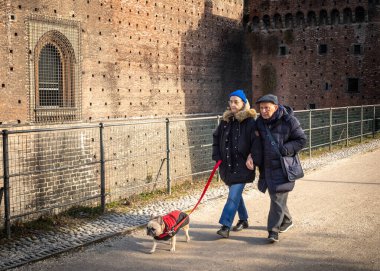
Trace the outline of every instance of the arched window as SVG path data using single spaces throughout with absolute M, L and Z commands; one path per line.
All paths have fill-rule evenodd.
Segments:
M 324 25 L 328 24 L 328 14 L 326 10 L 321 10 L 319 16 L 319 25 Z
M 252 20 L 252 29 L 255 30 L 259 30 L 260 28 L 260 21 L 259 17 L 255 16 L 254 16 Z
M 365 11 L 363 7 L 359 6 L 360 7 L 356 7 L 355 12 L 355 22 L 360 23 L 365 21 Z
M 307 24 L 310 26 L 316 26 L 317 24 L 317 20 L 316 15 L 314 11 L 309 11 L 307 17 Z
M 353 19 L 352 21 L 352 12 L 350 8 L 345 8 L 343 11 L 343 23 L 346 24 L 352 23 Z
M 333 9 L 335 10 L 332 10 L 331 15 L 331 23 L 332 25 L 336 25 L 340 23 L 340 14 L 338 10 L 337 9 Z
M 37 95 L 38 99 L 36 104 L 41 107 L 63 107 L 63 79 L 62 58 L 61 54 L 55 45 L 49 43 L 44 45 L 40 52 L 38 63 L 38 78 Z
M 263 17 L 263 21 L 264 27 L 265 29 L 269 29 L 271 25 L 270 23 L 270 19 L 269 15 L 264 15 Z
M 289 13 L 285 15 L 285 27 L 288 28 L 292 28 L 293 26 L 293 15 L 290 13 Z
M 273 19 L 275 28 L 283 28 L 282 20 L 281 15 L 277 13 L 277 14 L 274 15 Z
M 76 106 L 75 73 L 75 68 L 76 60 L 74 50 L 70 42 L 63 34 L 58 31 L 53 30 L 44 34 L 39 40 L 34 50 L 35 82 L 35 120 L 38 122 L 63 120 L 73 120 L 77 118 Z
M 299 11 L 299 12 L 296 13 L 296 24 L 297 26 L 301 26 L 301 27 L 305 25 L 305 20 L 304 15 L 303 13 Z

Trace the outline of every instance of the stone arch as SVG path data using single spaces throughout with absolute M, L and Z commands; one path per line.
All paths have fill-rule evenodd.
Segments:
M 259 30 L 260 28 L 260 20 L 258 16 L 254 16 L 252 19 L 252 29 L 255 30 Z
M 355 22 L 357 23 L 361 23 L 365 21 L 365 15 L 366 17 L 365 10 L 362 6 L 359 6 L 355 8 Z
M 269 29 L 271 26 L 271 20 L 269 15 L 264 15 L 263 18 L 263 25 L 265 29 Z
M 285 27 L 288 28 L 293 28 L 294 25 L 292 24 L 294 24 L 293 19 L 293 15 L 291 13 L 287 13 L 285 16 Z
M 301 27 L 305 25 L 305 18 L 303 12 L 299 11 L 296 14 L 296 26 L 301 26 Z
M 319 25 L 324 25 L 328 24 L 328 15 L 327 11 L 323 9 L 323 10 L 320 11 L 319 16 Z
M 331 12 L 331 23 L 332 25 L 336 25 L 340 23 L 340 14 L 338 10 L 337 9 L 333 9 Z
M 352 14 L 352 10 L 349 8 L 345 8 L 343 11 L 343 23 L 345 24 L 349 24 L 353 22 Z
M 309 11 L 307 15 L 307 24 L 310 26 L 316 26 L 317 24 L 317 20 L 316 15 L 314 11 Z
M 276 13 L 273 18 L 274 26 L 276 28 L 283 28 L 282 18 L 280 14 Z

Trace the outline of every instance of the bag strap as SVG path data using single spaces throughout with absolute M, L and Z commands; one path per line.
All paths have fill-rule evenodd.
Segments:
M 280 153 L 277 141 L 275 140 L 271 132 L 266 124 L 264 124 L 264 125 L 266 129 L 267 136 L 269 137 L 271 144 L 273 148 L 280 157 L 281 159 L 282 155 L 281 153 Z

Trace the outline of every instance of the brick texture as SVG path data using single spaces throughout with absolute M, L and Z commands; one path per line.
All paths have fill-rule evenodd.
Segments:
M 0 11 L 1 20 L 0 31 L 2 37 L 0 45 L 0 58 L 3 64 L 0 72 L 1 90 L 4 95 L 0 102 L 0 123 L 4 125 L 17 123 L 26 124 L 35 122 L 34 109 L 34 84 L 33 71 L 30 67 L 36 53 L 28 48 L 34 39 L 28 25 L 30 18 L 40 18 L 55 23 L 58 31 L 69 26 L 60 23 L 60 20 L 73 21 L 80 26 L 80 51 L 74 51 L 79 55 L 80 67 L 75 94 L 80 95 L 81 121 L 94 121 L 135 117 L 167 116 L 200 113 L 214 113 L 223 111 L 227 93 L 236 88 L 245 88 L 250 94 L 251 82 L 250 61 L 244 46 L 244 31 L 241 21 L 243 9 L 242 1 L 217 0 L 211 1 L 190 0 L 172 1 L 167 0 L 157 1 L 146 0 L 128 1 L 110 0 L 52 1 L 32 0 L 34 1 L 5 0 Z
M 378 1 L 306 1 L 250 1 L 249 21 L 247 25 L 250 46 L 252 50 L 252 66 L 253 96 L 255 100 L 265 93 L 272 92 L 278 95 L 281 102 L 289 105 L 297 110 L 313 108 L 318 108 L 368 104 L 376 104 L 380 102 L 379 75 L 380 70 L 379 59 L 379 50 L 375 49 L 380 40 L 380 34 L 379 15 L 380 9 Z M 358 79 L 358 92 L 354 93 L 348 91 L 348 78 Z M 290 14 L 293 18 L 293 26 L 286 26 L 286 19 Z M 325 44 L 327 53 L 319 52 L 319 46 Z M 361 46 L 357 55 L 354 51 L 354 45 Z M 327 16 L 324 24 L 322 19 L 324 10 Z M 280 47 L 283 47 L 284 55 L 281 55 Z M 348 21 L 350 11 L 352 21 Z

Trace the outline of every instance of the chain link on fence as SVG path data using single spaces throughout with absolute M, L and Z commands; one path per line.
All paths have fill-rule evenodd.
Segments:
M 212 145 L 212 133 L 220 121 L 220 116 L 142 121 L 133 121 L 126 123 L 101 123 L 97 125 L 80 126 L 60 128 L 2 131 L 0 161 L 3 185 L 0 189 L 0 218 L 3 222 L 7 237 L 11 235 L 10 228 L 13 221 L 35 219 L 44 212 L 57 213 L 76 205 L 100 205 L 104 211 L 106 203 L 124 199 L 134 194 L 165 188 L 171 194 L 171 187 L 174 183 L 190 179 L 202 178 L 209 173 L 214 163 L 211 159 Z M 295 115 L 299 120 L 308 138 L 308 143 L 305 149 L 312 155 L 312 149 L 325 146 L 330 146 L 342 142 L 348 146 L 350 139 L 373 135 L 380 130 L 380 105 L 366 105 L 362 106 L 296 111 Z

